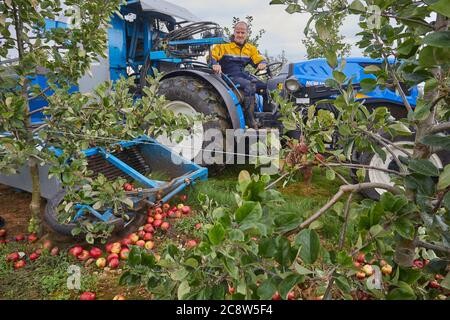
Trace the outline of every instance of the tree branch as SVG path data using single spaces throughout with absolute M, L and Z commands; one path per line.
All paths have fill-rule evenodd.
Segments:
M 346 193 L 351 192 L 358 192 L 366 189 L 370 189 L 377 188 L 386 190 L 392 193 L 397 195 L 402 194 L 401 190 L 395 187 L 386 184 L 380 183 L 362 183 L 358 184 L 350 185 L 345 185 L 341 186 L 338 192 L 333 196 L 331 200 L 327 202 L 324 206 L 311 216 L 302 223 L 296 228 L 290 231 L 285 234 L 287 236 L 294 234 L 307 227 L 313 222 L 320 218 L 325 212 L 331 208 L 334 204 L 338 202 L 341 197 Z
M 443 252 L 449 255 L 450 255 L 450 248 L 448 248 L 438 245 L 432 244 L 418 240 L 418 241 L 415 242 L 416 246 L 437 251 Z
M 427 132 L 427 134 L 433 134 L 445 131 L 450 130 L 450 122 L 445 122 L 436 125 L 430 128 Z
M 350 168 L 354 168 L 354 169 L 358 168 L 362 168 L 370 170 L 376 170 L 384 172 L 393 174 L 404 177 L 408 174 L 404 173 L 401 173 L 397 171 L 389 169 L 380 168 L 366 165 L 349 163 L 330 163 L 332 164 L 328 164 L 328 166 L 342 166 Z

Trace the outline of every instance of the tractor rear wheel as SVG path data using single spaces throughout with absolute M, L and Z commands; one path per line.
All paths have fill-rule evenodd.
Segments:
M 187 160 L 193 160 L 200 165 L 207 166 L 214 171 L 224 167 L 225 153 L 220 153 L 213 157 L 220 160 L 216 163 L 211 163 L 211 161 L 206 161 L 202 155 L 204 148 L 225 151 L 225 130 L 231 128 L 230 119 L 220 96 L 211 85 L 194 77 L 188 76 L 178 76 L 162 80 L 160 84 L 159 94 L 164 95 L 169 102 L 165 107 L 171 110 L 176 114 L 185 114 L 191 116 L 202 114 L 213 118 L 201 123 L 196 123 L 188 135 L 184 135 L 182 142 L 174 143 L 169 144 L 175 152 L 181 153 Z M 206 131 L 210 129 L 215 129 L 222 133 L 223 140 L 218 140 L 208 141 L 209 137 Z M 157 139 L 162 143 L 167 142 Z

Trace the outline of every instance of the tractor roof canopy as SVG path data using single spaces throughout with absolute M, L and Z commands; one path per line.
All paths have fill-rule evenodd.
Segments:
M 149 11 L 162 13 L 167 15 L 188 21 L 195 22 L 200 20 L 188 10 L 182 7 L 163 0 L 140 0 L 140 3 L 143 11 Z M 139 1 L 129 1 L 128 4 L 134 3 Z

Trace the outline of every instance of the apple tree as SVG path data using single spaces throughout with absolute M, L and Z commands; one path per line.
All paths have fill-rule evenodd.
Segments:
M 122 189 L 122 181 L 105 181 L 104 176 L 92 177 L 92 173 L 87 170 L 87 160 L 81 150 L 95 146 L 108 148 L 116 142 L 134 138 L 143 134 L 158 135 L 177 126 L 186 126 L 187 117 L 174 117 L 172 113 L 163 110 L 164 98 L 157 95 L 158 79 L 149 79 L 149 86 L 144 89 L 145 97 L 136 100 L 133 79 L 123 79 L 114 84 L 104 83 L 87 95 L 73 90 L 79 79 L 89 71 L 92 63 L 105 56 L 107 48 L 107 30 L 111 16 L 119 7 L 121 0 L 105 1 L 58 0 L 46 1 L 24 0 L 7 0 L 0 3 L 0 133 L 0 169 L 2 173 L 13 174 L 24 165 L 28 165 L 31 174 L 33 187 L 30 208 L 32 215 L 29 228 L 31 232 L 39 231 L 40 199 L 39 167 L 47 163 L 51 166 L 50 175 L 59 178 L 67 192 L 62 212 L 62 220 L 71 218 L 75 201 L 88 200 L 99 209 L 109 205 L 118 211 L 119 203 L 130 205 Z M 61 16 L 69 20 L 67 27 L 49 27 L 49 22 L 58 20 Z M 44 107 L 30 111 L 30 102 L 37 98 L 46 100 Z M 38 124 L 31 122 L 32 117 L 40 112 L 44 114 L 44 120 Z M 32 81 L 40 76 L 45 76 L 46 84 Z M 61 153 L 55 153 L 55 148 L 59 149 Z

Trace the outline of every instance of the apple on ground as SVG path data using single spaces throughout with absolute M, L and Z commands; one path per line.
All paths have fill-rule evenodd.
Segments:
M 72 247 L 69 251 L 69 254 L 75 257 L 77 257 L 83 252 L 83 248 L 80 246 L 76 246 Z
M 85 261 L 89 259 L 90 258 L 89 251 L 85 250 L 83 250 L 82 253 L 77 256 L 78 260 L 83 261 Z
M 18 252 L 13 252 L 15 253 L 8 254 L 6 258 L 6 261 L 9 262 L 15 262 L 19 260 L 20 258 L 20 256 Z
M 96 300 L 96 294 L 91 292 L 83 292 L 80 296 L 79 300 L 89 301 L 90 300 Z
M 153 239 L 153 234 L 151 233 L 145 233 L 144 237 L 143 238 L 144 241 L 148 241 Z
M 115 253 L 110 253 L 112 254 L 108 255 L 107 260 L 108 264 L 111 260 L 115 259 L 119 259 L 119 255 Z
M 162 220 L 163 219 L 162 214 L 158 213 L 154 215 L 154 219 L 157 220 Z
M 175 213 L 175 218 L 181 218 L 182 214 L 181 210 L 177 210 Z
M 153 226 L 156 228 L 159 228 L 161 226 L 162 222 L 162 220 L 156 220 L 153 222 Z
M 126 298 L 122 295 L 117 295 L 113 297 L 113 300 L 126 300 Z
M 163 204 L 163 208 L 162 206 L 163 212 L 167 212 L 170 208 L 170 205 L 167 203 Z
M 22 234 L 17 235 L 15 236 L 15 240 L 19 242 L 25 240 L 25 236 Z
M 287 295 L 287 300 L 294 300 L 296 299 L 296 295 L 294 291 L 290 291 Z
M 145 225 L 143 230 L 148 233 L 153 233 L 154 231 L 154 226 L 153 228 L 152 224 L 147 224 Z
M 166 231 L 170 228 L 170 224 L 167 222 L 163 222 L 161 225 L 161 229 L 164 231 Z
M 154 247 L 154 242 L 152 241 L 147 241 L 144 246 L 146 250 L 147 249 L 148 250 L 152 250 Z
M 154 214 L 153 209 L 149 208 L 147 211 L 147 215 L 150 216 L 152 216 Z
M 37 235 L 33 233 L 32 235 L 31 233 L 28 237 L 28 241 L 29 243 L 33 243 L 37 241 L 38 239 Z
M 119 259 L 115 258 L 110 261 L 109 262 L 108 266 L 113 269 L 116 269 L 119 265 Z
M 54 247 L 54 249 L 53 247 L 50 253 L 52 256 L 57 256 L 59 253 L 59 249 L 58 247 Z
M 95 259 L 97 259 L 101 257 L 103 253 L 101 249 L 97 247 L 92 247 L 90 251 L 89 252 L 91 257 Z
M 143 239 L 146 233 L 144 230 L 142 230 L 137 233 L 139 237 L 139 239 Z
M 163 212 L 162 208 L 159 207 L 155 209 L 155 216 L 157 214 L 161 214 Z
M 25 267 L 26 263 L 24 260 L 18 260 L 20 261 L 16 261 L 14 264 L 14 269 L 20 269 L 24 267 Z
M 121 244 L 123 247 L 127 247 L 132 244 L 132 241 L 128 238 L 124 238 L 126 239 L 122 239 Z
M 107 253 L 111 253 L 111 248 L 112 250 L 113 243 L 107 243 L 105 247 L 105 249 Z
M 180 197 L 180 199 L 183 203 L 187 201 L 188 198 L 187 195 L 180 195 L 179 199 Z
M 129 183 L 125 183 L 123 186 L 123 189 L 126 191 L 132 191 L 133 189 L 133 185 Z
M 277 290 L 273 295 L 272 298 L 272 300 L 281 300 L 281 296 Z
M 106 259 L 101 257 L 102 258 L 98 258 L 96 261 L 96 265 L 97 267 L 103 269 L 106 265 L 106 261 L 107 263 Z
M 116 242 L 114 243 L 113 244 L 111 249 L 111 253 L 114 253 L 119 254 L 121 249 L 121 245 L 120 242 Z M 130 239 L 131 240 L 133 241 L 134 240 Z
M 34 252 L 29 256 L 30 261 L 32 261 L 37 260 L 40 256 L 38 253 Z
M 147 224 L 151 224 L 156 220 L 152 217 L 148 217 L 147 220 Z
M 198 245 L 197 244 L 196 240 L 189 240 L 188 242 L 187 240 L 186 246 L 189 248 L 193 248 Z
M 195 226 L 196 229 L 198 230 L 202 228 L 202 224 L 201 223 L 197 223 Z
M 42 248 L 47 250 L 51 250 L 51 249 L 53 246 L 52 242 L 50 241 L 52 240 L 45 240 L 43 244 Z
M 130 250 L 127 248 L 123 248 L 120 253 L 120 258 L 123 260 L 127 260 L 129 255 Z
M 136 242 L 136 245 L 140 247 L 144 247 L 145 245 L 145 241 L 144 240 L 140 240 Z
M 190 213 L 191 211 L 191 210 L 189 206 L 183 206 L 181 209 L 182 213 L 186 215 Z
M 7 231 L 4 229 L 0 229 L 0 237 L 5 237 L 7 235 Z

